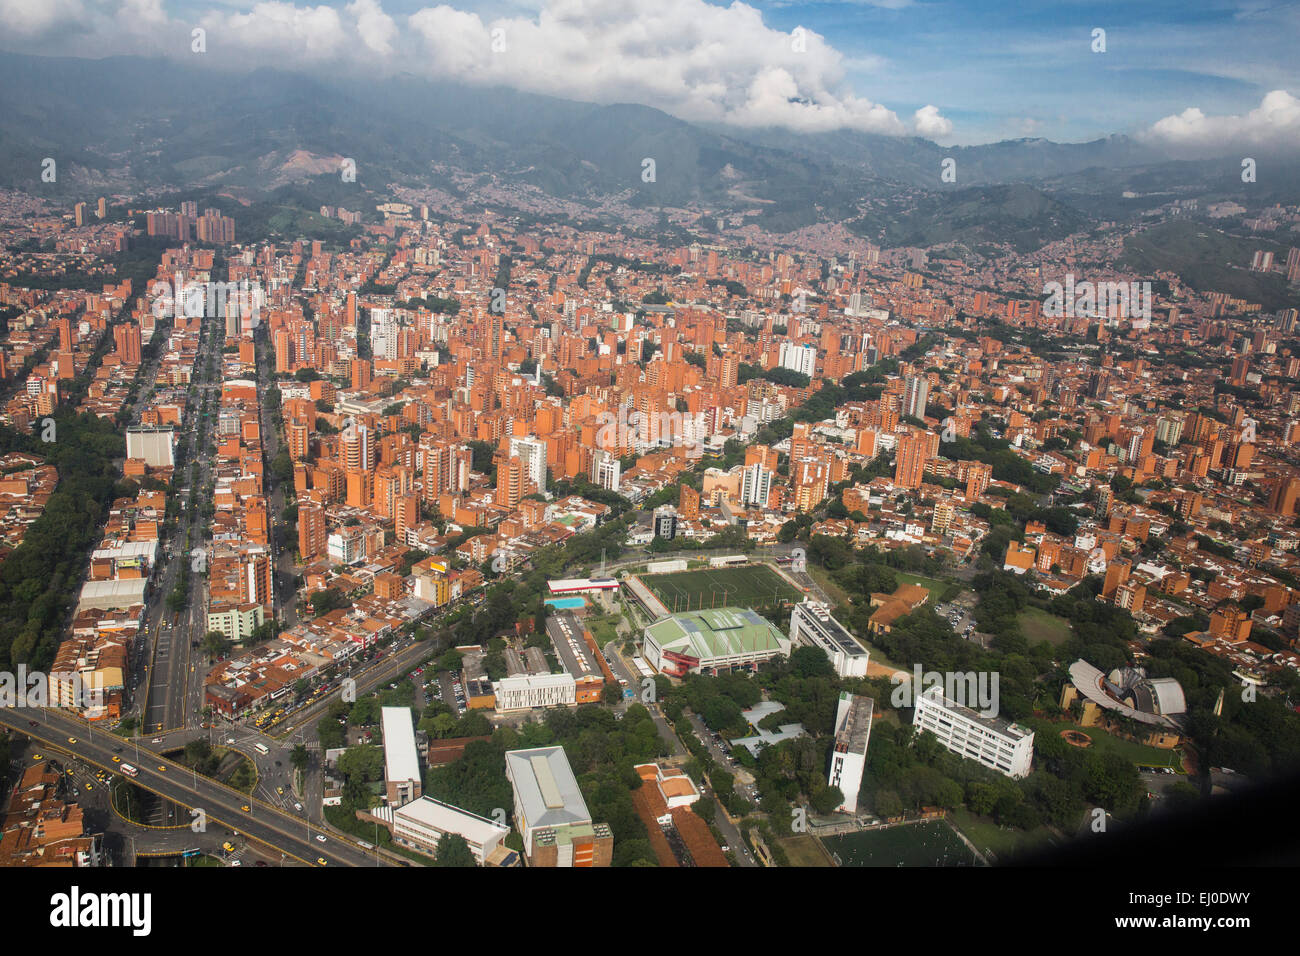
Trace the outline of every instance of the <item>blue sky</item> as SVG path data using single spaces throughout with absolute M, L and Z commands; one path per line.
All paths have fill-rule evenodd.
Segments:
M 848 71 L 854 87 L 902 112 L 933 102 L 955 125 L 965 142 L 1030 135 L 1074 141 L 1141 129 L 1165 116 L 1196 106 L 1208 114 L 1247 112 L 1271 89 L 1287 89 L 1300 94 L 1300 18 L 1295 5 L 1179 2 L 959 2 L 952 0 L 913 2 L 894 10 L 864 2 L 771 3 L 755 0 L 767 21 L 786 30 L 802 23 L 818 31 L 851 60 L 863 62 Z M 1106 53 L 1092 53 L 1092 30 L 1106 29 Z

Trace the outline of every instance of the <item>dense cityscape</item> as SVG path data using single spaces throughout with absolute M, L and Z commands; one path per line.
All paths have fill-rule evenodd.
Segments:
M 657 201 L 654 158 L 610 172 L 625 188 L 542 186 L 455 146 L 420 174 L 306 146 L 262 157 L 263 187 L 234 172 L 149 178 L 150 132 L 110 163 L 13 151 L 0 202 L 0 866 L 86 870 L 265 867 L 991 868 L 1048 862 L 1099 847 L 1115 863 L 1149 852 L 1164 825 L 1180 846 L 1223 805 L 1274 790 L 1300 767 L 1300 193 L 1284 185 L 1257 192 L 1235 157 L 1218 162 L 1236 184 L 1205 186 L 1215 167 L 1145 166 L 1118 205 L 1086 216 L 1012 174 L 943 199 L 949 158 L 926 187 L 901 174 L 865 190 L 849 215 L 831 183 L 815 219 L 800 220 L 726 163 L 726 201 L 705 190 Z

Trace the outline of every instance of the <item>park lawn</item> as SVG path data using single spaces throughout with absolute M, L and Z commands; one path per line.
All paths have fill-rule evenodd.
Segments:
M 960 808 L 950 813 L 950 820 L 981 852 L 993 855 L 989 862 L 1006 862 L 1018 855 L 1041 849 L 1055 841 L 1053 835 L 1047 826 L 1040 826 L 1028 832 L 1011 828 L 1003 829 L 989 818 L 979 816 L 964 808 Z
M 817 584 L 831 600 L 834 605 L 848 605 L 852 603 L 849 595 L 831 576 L 823 567 L 815 564 L 808 564 L 807 571 Z
M 597 646 L 603 650 L 607 643 L 617 639 L 615 617 L 589 617 L 584 622 L 591 631 L 597 643 Z
M 929 590 L 929 603 L 933 604 L 943 602 L 948 591 L 953 585 L 945 581 L 908 572 L 894 571 L 895 577 L 900 584 L 917 584 Z
M 1031 644 L 1046 641 L 1054 647 L 1060 646 L 1074 634 L 1068 621 L 1036 607 L 1027 607 L 1017 615 L 1017 621 L 1026 640 Z
M 822 848 L 815 837 L 810 834 L 778 839 L 778 842 L 786 852 L 791 867 L 833 867 L 833 862 Z
M 1065 730 L 1076 730 L 1089 736 L 1093 742 L 1093 748 L 1118 752 L 1137 766 L 1171 767 L 1178 773 L 1183 773 L 1180 756 L 1178 750 L 1163 750 L 1113 736 L 1101 728 L 1095 727 L 1082 727 L 1069 722 L 1062 722 L 1042 725 L 1042 733 L 1059 733 Z

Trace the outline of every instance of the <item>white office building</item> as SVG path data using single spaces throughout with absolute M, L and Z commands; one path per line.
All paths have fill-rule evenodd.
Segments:
M 867 677 L 869 653 L 839 622 L 832 617 L 826 604 L 806 600 L 792 609 L 789 635 L 792 643 L 818 647 L 827 655 L 839 677 Z
M 609 451 L 598 451 L 593 462 L 592 475 L 592 482 L 606 490 L 617 492 L 619 488 L 621 475 L 621 461 Z
M 816 347 L 810 344 L 797 345 L 787 341 L 780 344 L 779 361 L 782 367 L 807 375 L 811 379 L 815 372 L 817 353 Z
M 946 698 L 943 688 L 935 686 L 917 694 L 914 712 L 914 728 L 918 731 L 930 731 L 946 749 L 964 758 L 974 760 L 1009 777 L 1020 778 L 1028 775 L 1032 764 L 1034 732 L 1003 719 L 985 717 Z
M 831 763 L 827 785 L 839 787 L 845 798 L 837 811 L 856 814 L 860 787 L 865 765 L 874 708 L 874 699 L 842 692 L 839 698 L 834 727 L 834 744 L 831 754 Z
M 576 681 L 571 673 L 552 674 L 523 674 L 507 677 L 493 684 L 497 712 L 505 712 L 557 706 L 576 706 Z
M 397 844 L 436 856 L 438 846 L 444 834 L 453 833 L 463 837 L 477 863 L 482 866 L 511 831 L 508 827 L 428 797 L 423 796 L 392 812 L 392 835 Z
M 385 759 L 385 783 L 389 806 L 404 806 L 422 795 L 422 777 L 414 733 L 411 708 L 402 707 L 385 707 L 380 709 Z

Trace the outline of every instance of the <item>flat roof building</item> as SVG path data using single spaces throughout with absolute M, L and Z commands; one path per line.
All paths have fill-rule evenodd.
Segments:
M 410 707 L 383 707 L 381 711 L 381 722 L 384 741 L 385 765 L 385 785 L 389 806 L 404 806 L 422 795 L 422 780 Z
M 523 674 L 506 677 L 492 684 L 497 712 L 506 712 L 558 706 L 572 706 L 576 704 L 576 683 L 573 675 L 566 673 L 542 674 Z
M 554 746 L 505 752 L 506 773 L 514 791 L 514 819 L 523 839 L 525 853 L 530 866 L 559 867 L 581 867 L 610 866 L 612 859 L 613 837 L 607 825 L 593 823 L 563 747 Z
M 832 617 L 827 604 L 805 600 L 793 608 L 790 623 L 790 638 L 792 643 L 819 647 L 827 655 L 839 677 L 866 677 L 870 653 L 839 622 Z
M 1029 774 L 1032 762 L 1034 733 L 1020 725 L 995 717 L 987 717 L 947 699 L 942 687 L 931 687 L 917 695 L 914 713 L 914 726 L 917 731 L 930 731 L 946 749 L 964 758 L 974 760 L 1009 777 L 1023 777 Z
M 842 692 L 839 697 L 834 727 L 834 739 L 827 785 L 839 787 L 845 799 L 836 810 L 856 814 L 860 786 L 865 764 L 874 708 L 874 699 Z
M 494 860 L 493 855 L 510 831 L 508 827 L 429 797 L 423 796 L 393 811 L 391 829 L 395 843 L 435 856 L 440 841 L 445 834 L 454 833 L 464 838 L 477 863 L 481 866 L 487 860 Z

